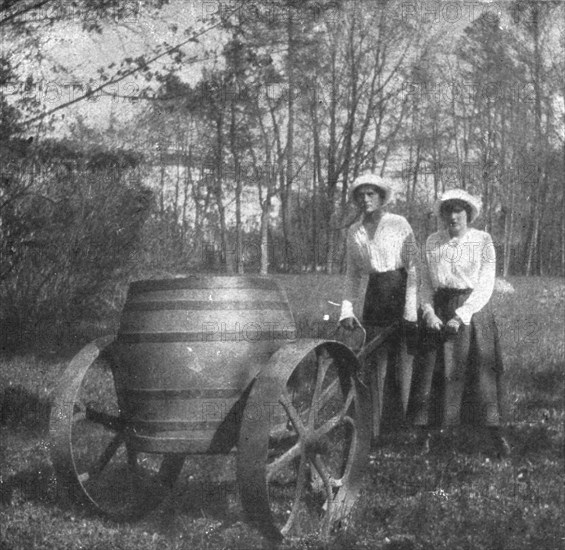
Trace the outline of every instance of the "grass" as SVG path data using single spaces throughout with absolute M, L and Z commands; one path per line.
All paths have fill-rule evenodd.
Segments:
M 561 512 L 565 509 L 564 480 L 565 369 L 564 332 L 565 282 L 561 279 L 513 278 L 514 293 L 494 293 L 493 302 L 501 332 L 506 372 L 507 400 L 507 435 L 513 449 L 512 458 L 497 462 L 471 444 L 475 435 L 461 431 L 454 445 L 447 441 L 428 456 L 415 455 L 413 438 L 409 432 L 387 438 L 372 460 L 365 487 L 349 527 L 325 544 L 314 536 L 283 542 L 282 548 L 450 549 L 561 549 L 565 543 L 565 529 Z M 0 394 L 2 398 L 1 437 L 0 550 L 39 549 L 223 549 L 269 548 L 268 543 L 244 521 L 238 504 L 233 455 L 196 459 L 186 466 L 172 494 L 159 509 L 140 521 L 117 523 L 60 500 L 53 478 L 46 439 L 50 392 L 66 366 L 66 359 L 42 359 L 23 355 L 0 360 Z M 330 337 L 332 324 L 323 321 L 325 315 L 336 321 L 339 309 L 327 301 L 338 302 L 343 278 L 310 274 L 275 276 L 287 291 L 300 337 Z

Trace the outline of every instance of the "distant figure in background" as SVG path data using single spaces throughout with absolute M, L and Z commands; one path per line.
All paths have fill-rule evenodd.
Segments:
M 434 233 L 427 239 L 420 292 L 423 321 L 418 368 L 415 378 L 411 404 L 414 408 L 413 415 L 414 423 L 422 428 L 421 439 L 422 450 L 427 451 L 429 443 L 428 427 L 449 427 L 464 423 L 488 427 L 498 456 L 507 456 L 510 450 L 500 431 L 500 378 L 503 369 L 497 327 L 489 304 L 494 288 L 496 265 L 495 249 L 490 234 L 468 226 L 479 216 L 481 204 L 477 199 L 462 189 L 453 189 L 444 193 L 436 203 L 436 214 L 442 221 L 444 229 Z
M 353 330 L 359 323 L 353 312 L 353 303 L 358 297 L 362 276 L 369 275 L 361 323 L 367 331 L 367 342 L 386 327 L 396 322 L 400 323 L 402 328 L 389 344 L 378 349 L 371 360 L 370 372 L 373 407 L 373 439 L 378 438 L 383 410 L 386 375 L 389 365 L 393 368 L 399 389 L 402 411 L 405 416 L 407 409 L 412 376 L 413 355 L 417 338 L 417 299 L 418 276 L 417 272 L 418 250 L 411 226 L 404 217 L 383 211 L 392 198 L 392 187 L 389 181 L 373 174 L 358 177 L 351 186 L 350 195 L 360 210 L 361 218 L 349 228 L 347 238 L 347 262 L 346 281 L 339 323 L 346 329 Z

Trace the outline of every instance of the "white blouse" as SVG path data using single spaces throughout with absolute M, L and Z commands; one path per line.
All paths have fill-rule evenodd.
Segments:
M 347 260 L 346 283 L 341 309 L 340 320 L 350 317 L 354 317 L 353 308 L 353 303 L 357 298 L 363 275 L 375 272 L 385 272 L 405 268 L 407 272 L 407 283 L 404 316 L 406 320 L 415 322 L 417 318 L 417 294 L 418 282 L 417 267 L 419 254 L 417 244 L 411 226 L 404 217 L 387 212 L 383 214 L 372 239 L 370 238 L 361 220 L 355 223 L 349 228 L 347 239 Z
M 421 303 L 423 312 L 433 312 L 433 294 L 439 288 L 466 289 L 472 289 L 471 293 L 463 305 L 457 309 L 456 313 L 464 324 L 469 324 L 473 314 L 481 310 L 490 300 L 494 287 L 496 268 L 496 257 L 494 245 L 491 236 L 486 232 L 471 228 L 460 238 L 451 238 L 446 230 L 439 231 L 433 234 L 427 239 L 425 251 L 425 260 L 422 272 Z

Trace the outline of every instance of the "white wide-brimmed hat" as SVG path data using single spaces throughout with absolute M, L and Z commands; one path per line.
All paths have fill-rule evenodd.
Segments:
M 481 208 L 481 201 L 477 198 L 473 196 L 463 189 L 452 189 L 443 193 L 441 197 L 436 202 L 434 210 L 437 217 L 441 218 L 441 210 L 442 204 L 448 201 L 453 201 L 455 200 L 463 202 L 468 205 L 471 211 L 471 216 L 469 222 L 470 223 L 477 219 L 480 214 Z
M 383 207 L 391 201 L 393 195 L 394 187 L 391 181 L 374 174 L 367 174 L 357 177 L 349 188 L 350 198 L 354 198 L 355 191 L 360 187 L 364 185 L 369 185 L 377 188 L 384 193 Z

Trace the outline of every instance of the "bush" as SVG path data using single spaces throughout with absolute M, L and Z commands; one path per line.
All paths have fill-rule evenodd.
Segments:
M 10 170 L 4 174 L 0 197 L 0 256 L 2 260 L 0 272 L 0 299 L 3 305 L 0 317 L 0 345 L 5 349 L 43 339 L 67 338 L 78 330 L 80 323 L 99 321 L 118 309 L 115 298 L 117 288 L 126 277 L 132 263 L 132 257 L 139 245 L 141 229 L 149 213 L 152 201 L 152 191 L 127 176 L 135 174 L 137 159 L 126 152 L 111 153 L 99 150 L 87 153 L 61 142 L 51 142 L 12 156 Z

